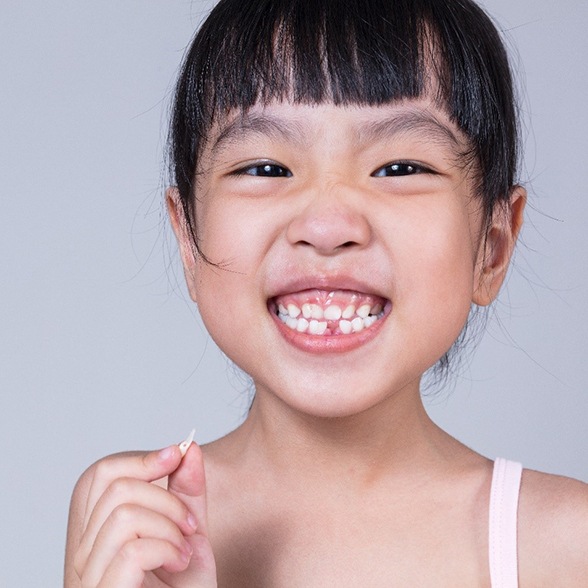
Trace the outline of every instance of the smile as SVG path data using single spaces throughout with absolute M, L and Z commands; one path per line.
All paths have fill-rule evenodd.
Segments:
M 280 321 L 293 331 L 318 336 L 343 336 L 360 332 L 371 327 L 385 316 L 386 300 L 378 296 L 343 290 L 330 291 L 322 290 L 305 290 L 307 291 L 280 296 L 274 300 L 276 314 Z

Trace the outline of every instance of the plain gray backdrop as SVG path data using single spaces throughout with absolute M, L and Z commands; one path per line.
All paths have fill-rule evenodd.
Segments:
M 239 424 L 248 404 L 247 382 L 224 359 L 207 336 L 188 298 L 162 205 L 164 143 L 169 95 L 184 49 L 210 3 L 184 0 L 123 0 L 101 2 L 28 0 L 3 2 L 0 42 L 0 177 L 3 194 L 0 215 L 0 436 L 2 447 L 2 497 L 0 509 L 0 585 L 26 587 L 60 586 L 68 503 L 76 479 L 89 464 L 105 454 L 128 449 L 160 447 L 180 440 L 195 426 L 200 443 L 214 439 Z M 582 0 L 486 0 L 485 5 L 507 33 L 520 79 L 526 157 L 522 177 L 531 191 L 526 224 L 510 277 L 473 361 L 455 381 L 455 390 L 428 403 L 432 416 L 459 439 L 489 457 L 502 456 L 521 461 L 525 466 L 588 480 L 587 380 L 588 202 L 586 184 L 588 4 Z

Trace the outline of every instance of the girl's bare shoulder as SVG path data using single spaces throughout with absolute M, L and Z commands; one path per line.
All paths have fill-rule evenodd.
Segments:
M 538 586 L 565 587 L 585 586 L 588 575 L 588 484 L 567 477 L 547 474 L 531 470 L 523 470 L 519 508 L 519 554 L 521 578 L 530 578 L 524 585 Z

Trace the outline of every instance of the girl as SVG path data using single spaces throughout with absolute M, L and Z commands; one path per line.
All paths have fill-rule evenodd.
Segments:
M 221 0 L 200 30 L 186 58 L 176 92 L 170 141 L 174 186 L 166 192 L 171 221 L 179 243 L 189 290 L 209 331 L 222 350 L 255 381 L 255 398 L 245 422 L 228 436 L 201 448 L 191 443 L 184 457 L 177 445 L 155 452 L 111 456 L 90 467 L 81 477 L 72 499 L 66 561 L 66 587 L 353 586 L 585 586 L 588 575 L 588 491 L 582 483 L 525 470 L 507 460 L 488 461 L 440 430 L 425 414 L 419 388 L 423 374 L 434 365 L 445 369 L 473 306 L 488 306 L 498 295 L 522 221 L 526 193 L 516 182 L 517 129 L 511 77 L 503 44 L 488 17 L 470 0 L 255 0 Z

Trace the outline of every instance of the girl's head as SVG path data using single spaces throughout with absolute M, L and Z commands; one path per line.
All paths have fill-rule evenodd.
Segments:
M 498 203 L 507 202 L 515 179 L 517 164 L 517 126 L 511 75 L 505 49 L 497 31 L 488 16 L 471 0 L 315 0 L 221 0 L 200 29 L 186 57 L 176 91 L 170 139 L 171 171 L 180 196 L 186 218 L 192 229 L 195 212 L 195 180 L 203 147 L 215 123 L 232 111 L 246 112 L 252 105 L 281 101 L 308 104 L 331 102 L 337 105 L 377 105 L 427 96 L 445 111 L 469 141 L 469 148 L 463 154 L 463 163 L 471 166 L 487 222 Z
M 466 323 L 471 302 L 488 305 L 500 287 L 520 222 L 523 197 L 511 215 L 508 204 L 518 198 L 514 183 L 517 149 L 517 129 L 511 76 L 505 50 L 490 19 L 470 0 L 221 0 L 199 31 L 187 55 L 176 91 L 171 133 L 171 161 L 175 186 L 170 199 L 173 223 L 180 240 L 190 290 L 208 330 L 224 352 L 255 379 L 257 387 L 281 391 L 284 399 L 325 415 L 350 414 L 382 399 L 392 389 L 405 389 L 447 353 Z

